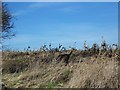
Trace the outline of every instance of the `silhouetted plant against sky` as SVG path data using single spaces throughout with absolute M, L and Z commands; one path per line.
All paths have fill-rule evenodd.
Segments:
M 6 3 L 2 3 L 2 34 L 1 38 L 4 39 L 11 39 L 14 35 L 15 37 L 15 32 L 13 32 L 12 28 L 14 27 L 13 18 L 14 18 L 12 14 L 8 8 Z

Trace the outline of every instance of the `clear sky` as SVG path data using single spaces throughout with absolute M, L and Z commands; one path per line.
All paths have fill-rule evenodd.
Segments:
M 15 16 L 16 20 L 14 20 L 15 26 L 14 30 L 16 31 L 16 37 L 12 38 L 12 39 L 5 42 L 4 44 L 8 45 L 11 47 L 9 48 L 18 49 L 23 49 L 28 47 L 26 46 L 31 46 L 31 48 L 35 49 L 40 47 L 41 45 L 45 44 L 49 45 L 49 43 L 51 43 L 53 47 L 57 47 L 59 43 L 66 47 L 73 46 L 78 48 L 82 48 L 83 46 L 84 41 L 87 41 L 87 43 L 90 47 L 94 42 L 100 43 L 102 39 L 101 40 L 102 35 L 106 41 L 111 44 L 116 43 L 118 43 L 118 4 L 114 2 L 108 3 L 102 2 L 104 3 L 86 2 L 87 3 L 80 2 L 76 2 L 70 3 L 66 2 L 56 3 L 51 2 L 47 3 L 37 2 L 35 3 L 31 2 L 21 2 L 17 3 L 9 2 L 8 7 L 11 11 L 14 16 Z

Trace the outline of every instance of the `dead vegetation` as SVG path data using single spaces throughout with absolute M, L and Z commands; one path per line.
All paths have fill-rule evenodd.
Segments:
M 64 88 L 113 88 L 117 88 L 118 86 L 118 64 L 120 56 L 120 52 L 117 46 L 117 44 L 115 49 L 109 46 L 104 42 L 101 46 L 98 46 L 95 42 L 91 48 L 89 48 L 84 44 L 86 49 L 82 50 L 78 50 L 74 48 L 68 49 L 68 50 L 63 47 L 60 45 L 56 48 L 52 48 L 50 43 L 49 48 L 47 48 L 45 44 L 44 46 L 39 49 L 41 50 L 31 51 L 30 49 L 30 45 L 26 51 L 3 51 L 2 55 L 3 60 L 2 65 L 3 66 L 2 70 L 3 76 L 2 80 L 4 84 L 8 87 L 13 88 Z

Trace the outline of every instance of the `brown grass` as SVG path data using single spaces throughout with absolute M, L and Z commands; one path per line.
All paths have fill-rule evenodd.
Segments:
M 3 70 L 2 68 L 3 75 L 2 80 L 7 87 L 14 88 L 22 87 L 27 88 L 107 88 L 105 87 L 113 88 L 117 88 L 118 86 L 118 65 L 119 51 L 115 51 L 114 53 L 109 53 L 109 51 L 100 53 L 91 53 L 90 51 L 86 51 L 74 50 L 69 60 L 69 63 L 66 67 L 65 64 L 63 62 L 57 63 L 56 60 L 57 56 L 62 53 L 69 53 L 70 50 L 65 50 L 67 51 L 59 52 L 54 52 L 45 51 L 47 52 L 42 51 L 38 51 L 34 52 L 33 51 L 29 52 L 11 52 L 13 51 L 7 52 L 3 52 L 3 61 L 2 66 L 3 64 Z

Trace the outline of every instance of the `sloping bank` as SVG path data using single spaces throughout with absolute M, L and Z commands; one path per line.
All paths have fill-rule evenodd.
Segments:
M 8 87 L 15 88 L 21 87 L 21 88 L 25 87 L 23 88 L 117 88 L 118 86 L 118 60 L 115 58 L 100 57 L 96 58 L 94 57 L 91 57 L 87 58 L 83 58 L 78 62 L 72 62 L 67 66 L 66 66 L 62 63 L 57 63 L 53 62 L 49 64 L 42 64 L 37 62 L 32 69 L 28 69 L 31 71 L 24 71 L 19 73 L 15 73 L 11 74 L 12 73 L 7 74 L 7 73 L 3 75 L 3 80 L 4 84 Z

